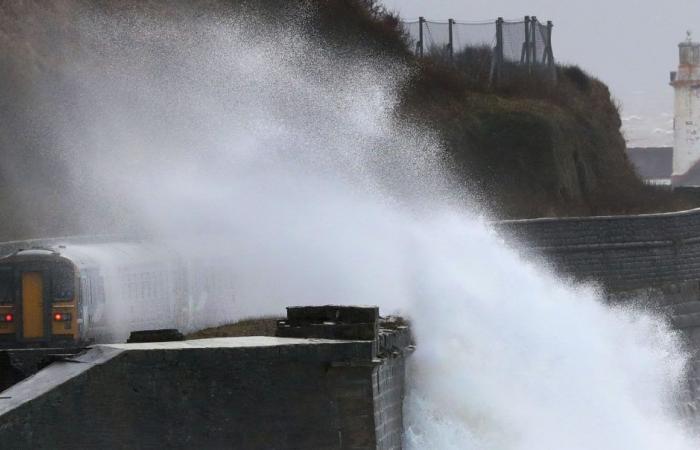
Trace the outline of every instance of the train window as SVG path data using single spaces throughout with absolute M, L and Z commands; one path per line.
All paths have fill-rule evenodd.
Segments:
M 11 270 L 0 270 L 0 304 L 13 303 L 13 278 Z
M 53 271 L 52 278 L 53 284 L 52 282 L 53 298 L 56 300 L 61 300 L 72 299 L 74 295 L 73 293 L 74 287 L 74 271 L 69 267 L 61 267 Z

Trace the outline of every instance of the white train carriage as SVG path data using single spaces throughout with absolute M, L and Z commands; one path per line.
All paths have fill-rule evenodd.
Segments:
M 12 253 L 0 259 L 0 344 L 6 347 L 80 345 L 91 343 L 125 341 L 130 331 L 165 328 L 177 328 L 186 331 L 235 319 L 233 283 L 225 268 L 209 259 L 183 258 L 175 251 L 164 245 L 139 242 L 111 242 L 70 244 L 71 240 L 29 241 L 26 248 L 15 242 Z

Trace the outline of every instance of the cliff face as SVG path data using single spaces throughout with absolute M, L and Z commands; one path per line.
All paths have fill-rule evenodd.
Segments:
M 522 97 L 503 97 L 497 93 L 469 95 L 466 100 L 472 115 L 464 121 L 472 139 L 454 135 L 452 147 L 457 155 L 466 149 L 465 162 L 477 161 L 481 168 L 475 175 L 491 195 L 490 204 L 503 215 L 514 217 L 571 214 L 595 214 L 620 208 L 630 207 L 622 196 L 625 189 L 643 189 L 625 156 L 625 143 L 620 133 L 620 119 L 606 86 L 593 79 L 586 87 L 576 86 L 560 69 L 558 84 L 547 88 L 541 97 L 524 92 Z
M 100 232 L 121 232 L 129 228 L 129 205 L 105 200 L 94 186 L 70 176 L 70 165 L 79 164 L 79 156 L 66 157 L 50 151 L 62 138 L 40 124 L 47 118 L 74 126 L 77 132 L 85 132 L 72 114 L 82 88 L 72 75 L 110 61 L 101 60 L 103 48 L 78 25 L 94 12 L 133 25 L 134 17 L 147 16 L 173 22 L 195 20 L 208 14 L 224 17 L 244 14 L 256 16 L 261 22 L 282 26 L 304 11 L 305 20 L 296 20 L 311 38 L 346 56 L 355 54 L 405 64 L 412 74 L 402 93 L 399 115 L 435 128 L 453 161 L 454 172 L 466 190 L 501 217 L 638 212 L 686 207 L 686 203 L 642 185 L 626 159 L 618 112 L 606 86 L 575 68 L 559 68 L 559 82 L 553 85 L 535 77 L 516 77 L 496 87 L 469 82 L 462 71 L 411 56 L 396 18 L 383 13 L 373 0 L 315 0 L 281 1 L 210 0 L 199 2 L 151 0 L 147 1 L 28 0 L 21 2 L 0 0 L 0 201 L 4 219 L 0 224 L 0 240 L 38 236 Z M 139 44 L 148 33 L 116 34 L 108 38 Z M 184 34 L 172 34 L 172 46 L 178 46 Z M 157 55 L 145 63 L 157 66 Z M 93 214 L 89 221 L 82 220 L 89 209 Z
M 461 76 L 460 71 L 434 65 L 428 61 L 421 61 L 419 74 L 407 97 L 407 111 L 421 116 L 439 130 L 467 188 L 478 193 L 480 199 L 501 218 L 517 218 L 550 216 L 615 214 L 648 212 L 691 207 L 694 203 L 642 184 L 626 156 L 626 144 L 620 130 L 621 122 L 618 109 L 606 85 L 575 67 L 557 67 L 557 83 L 551 83 L 542 78 L 517 76 L 499 86 L 474 85 Z

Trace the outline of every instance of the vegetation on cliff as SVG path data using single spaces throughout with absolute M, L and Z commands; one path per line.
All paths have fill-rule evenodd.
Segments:
M 377 7 L 373 0 L 359 0 L 354 2 L 318 2 L 327 6 L 355 4 L 355 8 L 344 9 L 343 14 L 360 18 L 367 23 L 357 28 L 375 37 L 377 48 L 391 49 L 416 68 L 411 84 L 405 89 L 402 112 L 418 121 L 426 123 L 439 131 L 448 152 L 454 160 L 454 167 L 465 188 L 474 194 L 499 218 L 647 213 L 692 208 L 699 202 L 688 193 L 673 194 L 667 190 L 645 185 L 635 172 L 626 155 L 626 144 L 622 134 L 619 108 L 606 85 L 576 66 L 556 66 L 556 82 L 552 83 L 549 76 L 511 67 L 508 76 L 498 83 L 488 83 L 488 64 L 484 64 L 484 49 L 476 48 L 457 59 L 455 64 L 447 64 L 431 58 L 417 58 L 410 54 L 398 18 Z M 334 15 L 329 14 L 327 20 L 332 24 Z

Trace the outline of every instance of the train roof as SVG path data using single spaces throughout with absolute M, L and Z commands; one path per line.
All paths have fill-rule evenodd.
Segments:
M 137 242 L 140 240 L 123 236 L 111 235 L 81 235 L 79 236 L 74 236 L 56 237 L 33 239 L 0 242 L 0 255 L 4 256 L 12 254 L 21 250 L 42 249 L 54 249 L 62 246 L 84 244 L 112 243 L 113 242 Z
M 6 255 L 0 259 L 15 257 L 60 257 L 69 260 L 79 267 L 103 266 L 107 265 L 114 266 L 165 264 L 176 261 L 177 257 L 175 251 L 160 243 L 141 241 L 112 240 L 101 237 L 94 239 L 90 237 L 81 237 L 77 238 L 61 238 L 41 239 L 0 243 L 0 254 Z

